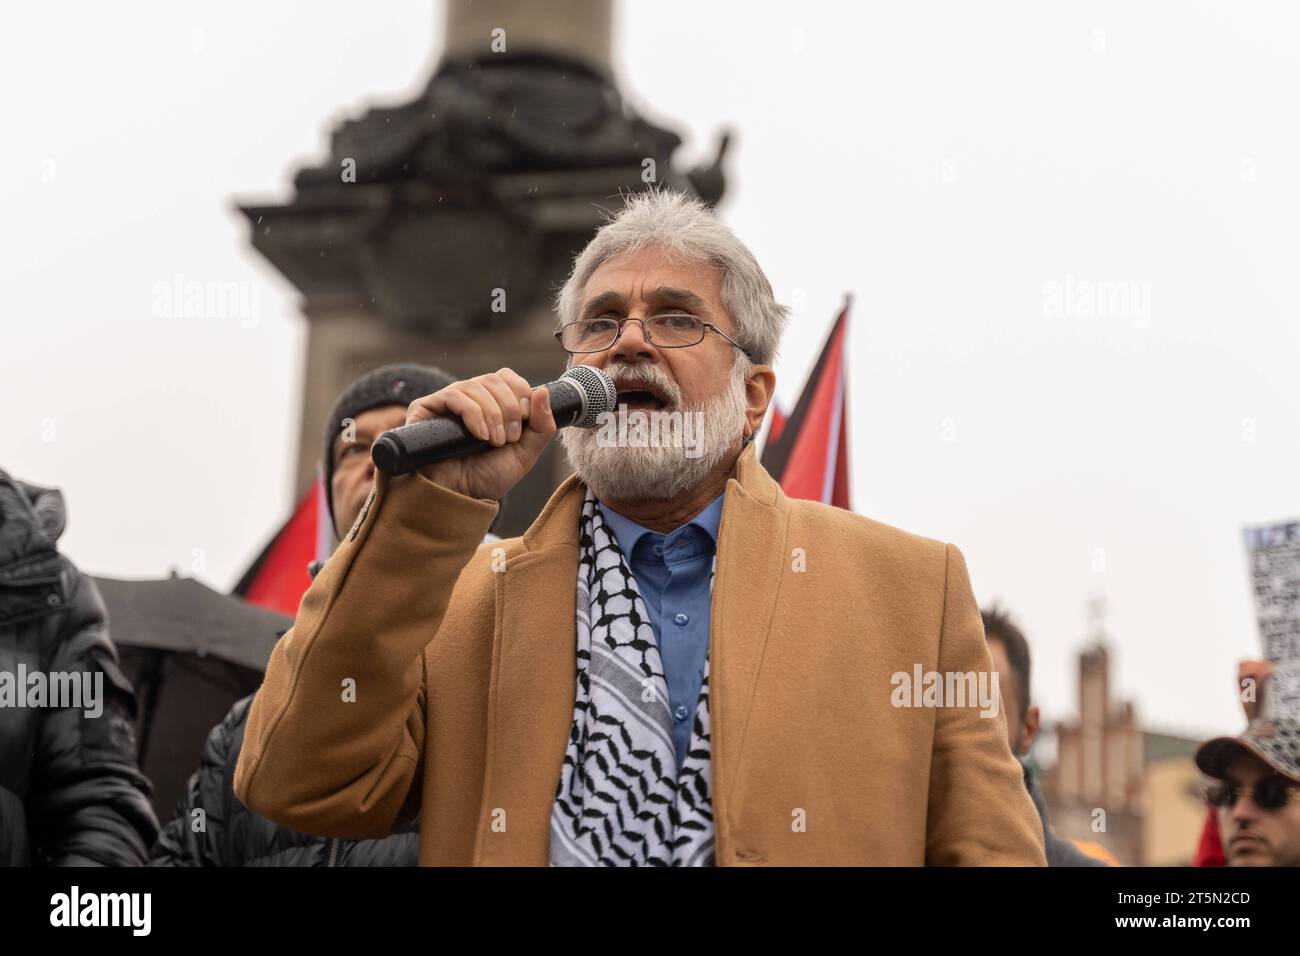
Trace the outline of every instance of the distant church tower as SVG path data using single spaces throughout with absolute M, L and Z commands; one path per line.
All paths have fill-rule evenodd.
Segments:
M 721 164 L 726 138 L 710 168 L 675 172 L 670 163 L 681 137 L 635 115 L 623 104 L 610 68 L 612 0 L 447 0 L 445 54 L 423 94 L 397 108 L 376 108 L 332 131 L 330 156 L 322 165 L 297 171 L 294 198 L 285 205 L 240 205 L 250 222 L 253 245 L 298 288 L 309 325 L 295 490 L 304 492 L 314 476 L 326 414 L 344 385 L 367 369 L 398 360 L 428 363 L 464 377 L 509 366 L 537 384 L 562 372 L 565 357 L 551 335 L 556 322 L 551 303 L 576 254 L 625 193 L 665 184 L 716 203 L 723 191 Z M 500 532 L 514 535 L 527 527 L 566 472 L 563 456 L 553 445 L 529 478 L 510 494 Z

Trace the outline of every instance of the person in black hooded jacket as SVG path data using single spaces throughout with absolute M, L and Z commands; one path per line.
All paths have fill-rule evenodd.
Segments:
M 150 803 L 151 787 L 137 766 L 134 730 L 135 698 L 131 684 L 119 668 L 117 654 L 110 639 L 105 606 L 93 582 L 56 549 L 66 522 L 61 492 L 18 481 L 0 469 L 0 865 L 130 866 L 144 863 L 159 827 Z M 75 707 L 64 696 L 74 681 L 89 689 Z M 45 684 L 44 699 L 38 698 L 34 676 Z
M 383 839 L 354 841 L 308 835 L 285 828 L 249 810 L 236 797 L 232 784 L 252 696 L 236 702 L 224 720 L 210 732 L 197 773 L 193 774 L 175 815 L 165 826 L 152 851 L 150 866 L 417 866 L 420 834 L 414 821 Z M 329 513 L 333 519 L 334 540 L 355 522 L 368 496 L 374 472 L 368 449 L 381 432 L 405 424 L 407 405 L 452 383 L 456 378 L 434 367 L 407 364 L 386 366 L 361 377 L 343 392 L 327 420 L 323 461 L 323 481 Z

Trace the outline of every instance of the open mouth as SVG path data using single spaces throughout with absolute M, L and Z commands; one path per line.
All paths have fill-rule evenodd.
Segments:
M 655 387 L 645 384 L 638 384 L 631 386 L 618 386 L 617 391 L 617 401 L 620 406 L 626 405 L 629 410 L 639 410 L 652 411 L 665 409 L 668 403 Z

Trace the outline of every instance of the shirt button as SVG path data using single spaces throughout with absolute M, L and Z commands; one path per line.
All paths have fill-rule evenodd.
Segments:
M 674 711 L 675 718 L 679 721 L 686 719 L 688 715 L 688 708 L 684 705 L 678 705 Z
M 689 619 L 688 615 L 684 613 L 679 613 L 674 616 L 674 623 L 679 626 L 684 626 L 688 623 Z

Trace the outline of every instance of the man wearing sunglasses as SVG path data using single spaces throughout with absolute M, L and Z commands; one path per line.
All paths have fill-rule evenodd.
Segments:
M 694 448 L 645 440 L 647 433 L 568 429 L 560 436 L 574 470 L 523 537 L 478 548 L 501 496 L 528 473 L 556 431 L 546 395 L 508 369 L 453 384 L 412 404 L 408 422 L 451 413 L 493 448 L 396 478 L 379 473 L 361 516 L 306 596 L 292 630 L 278 643 L 251 711 L 235 789 L 247 805 L 286 825 L 327 835 L 378 836 L 419 813 L 423 865 L 1044 865 L 1043 832 L 1008 744 L 1004 713 L 974 700 L 899 701 L 894 678 L 913 674 L 987 676 L 993 670 L 961 552 L 819 503 L 789 500 L 756 459 L 751 442 L 772 397 L 774 357 L 787 315 L 750 251 L 699 202 L 665 191 L 631 198 L 578 257 L 559 298 L 559 342 L 574 361 L 606 371 L 630 415 L 692 416 L 704 434 Z M 340 703 L 341 683 L 356 692 Z
M 1215 781 L 1207 791 L 1207 799 L 1216 808 L 1224 852 L 1229 866 L 1300 867 L 1300 724 L 1292 717 L 1264 717 L 1253 718 L 1245 732 L 1237 737 L 1220 737 L 1204 743 L 1195 755 L 1198 768 Z

